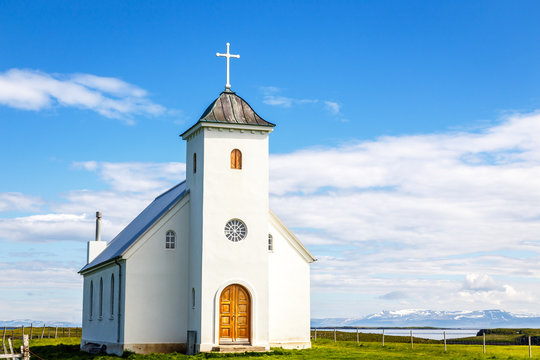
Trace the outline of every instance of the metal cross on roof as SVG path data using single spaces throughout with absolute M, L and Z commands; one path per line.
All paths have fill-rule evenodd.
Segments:
M 231 86 L 229 82 L 229 77 L 230 69 L 229 71 L 230 65 L 229 66 L 230 58 L 240 58 L 240 55 L 234 55 L 229 52 L 230 43 L 226 43 L 227 47 L 227 52 L 226 54 L 216 53 L 216 56 L 219 57 L 226 57 L 227 63 L 227 77 L 226 90 L 230 90 Z

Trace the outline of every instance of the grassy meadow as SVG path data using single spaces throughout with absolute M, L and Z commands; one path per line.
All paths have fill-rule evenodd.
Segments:
M 367 342 L 363 341 L 358 344 L 354 341 L 340 341 L 336 343 L 328 339 L 318 339 L 311 350 L 289 350 L 275 349 L 270 353 L 226 354 L 209 353 L 190 356 L 179 354 L 155 354 L 147 355 L 125 354 L 123 358 L 135 360 L 205 359 L 212 358 L 265 359 L 286 360 L 284 359 L 299 360 L 381 359 L 524 359 L 528 358 L 528 346 L 507 346 L 497 345 L 487 346 L 487 353 L 483 354 L 481 345 L 449 345 L 447 353 L 444 353 L 444 346 L 438 343 L 417 343 L 412 350 L 409 343 L 386 343 L 384 348 L 379 342 Z M 35 339 L 30 342 L 30 349 L 33 353 L 32 359 L 40 359 L 48 360 L 61 359 L 68 360 L 91 359 L 95 360 L 120 359 L 116 356 L 98 355 L 92 355 L 78 351 L 80 338 L 72 337 L 70 338 L 46 339 Z M 540 359 L 540 347 L 534 346 L 533 351 L 533 358 Z M 20 340 L 16 340 L 16 345 L 20 346 Z

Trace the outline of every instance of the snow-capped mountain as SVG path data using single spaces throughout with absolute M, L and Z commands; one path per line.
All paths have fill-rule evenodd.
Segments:
M 28 327 L 32 324 L 35 327 L 49 326 L 54 327 L 79 327 L 82 325 L 79 323 L 65 322 L 59 321 L 43 322 L 45 321 L 26 319 L 17 319 L 13 320 L 8 320 L 4 321 L 0 320 L 0 328 L 7 327 L 7 328 L 14 327 L 19 327 L 23 326 Z
M 419 327 L 425 326 L 434 327 L 441 327 L 484 328 L 507 327 L 540 327 L 540 316 L 531 314 L 516 314 L 500 310 L 458 311 L 440 311 L 417 309 L 407 309 L 409 310 L 385 311 L 358 318 L 336 318 L 312 319 L 310 324 L 314 327 L 342 327 L 346 326 L 393 327 L 406 327 L 410 326 Z

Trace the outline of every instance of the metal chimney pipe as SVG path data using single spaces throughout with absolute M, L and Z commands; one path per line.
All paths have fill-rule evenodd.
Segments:
M 101 221 L 102 213 L 98 211 L 97 213 L 96 211 L 96 230 L 95 241 L 101 241 Z

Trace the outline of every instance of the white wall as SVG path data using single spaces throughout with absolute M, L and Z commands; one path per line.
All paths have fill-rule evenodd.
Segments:
M 188 330 L 195 330 L 200 338 L 201 318 L 200 298 L 201 292 L 202 260 L 202 230 L 203 198 L 204 193 L 203 182 L 204 170 L 204 138 L 203 131 L 199 130 L 192 134 L 186 144 L 186 172 L 187 188 L 190 192 L 190 219 L 189 262 L 188 266 L 189 272 L 189 283 L 187 291 L 189 292 L 190 299 L 190 303 L 185 306 L 188 313 Z M 195 174 L 193 171 L 193 154 L 197 153 L 197 170 Z M 193 288 L 196 298 L 195 307 L 191 305 L 191 294 Z
M 202 224 L 202 234 L 192 237 L 192 245 L 197 246 L 202 245 L 201 251 L 202 267 L 201 280 L 202 288 L 197 293 L 197 309 L 200 305 L 201 326 L 198 335 L 200 344 L 200 350 L 204 351 L 219 343 L 218 303 L 221 290 L 227 285 L 234 283 L 244 284 L 252 294 L 252 345 L 268 346 L 268 254 L 266 250 L 268 231 L 268 132 L 259 130 L 242 130 L 223 127 L 225 128 L 204 128 L 202 132 L 204 143 L 204 161 L 197 155 L 199 173 L 200 165 L 205 167 L 202 189 L 193 190 L 202 196 L 197 198 L 202 202 L 202 220 L 192 219 L 192 224 Z M 229 241 L 224 234 L 225 223 L 237 217 L 246 224 L 248 233 L 246 239 L 236 243 Z M 242 170 L 230 168 L 230 154 L 235 147 L 242 152 Z M 189 140 L 188 145 L 188 162 L 191 146 Z M 192 171 L 188 163 L 188 172 Z M 193 208 L 196 208 L 192 197 Z
M 269 261 L 270 296 L 270 340 L 271 346 L 279 346 L 297 348 L 310 347 L 310 273 L 309 264 L 287 239 L 287 234 L 278 222 L 270 221 L 270 233 L 273 237 L 274 249 L 270 254 Z
M 189 300 L 188 293 L 189 194 L 178 203 L 128 250 L 124 256 L 126 260 L 125 331 L 125 344 L 147 344 L 186 343 L 188 318 L 186 308 Z M 165 249 L 166 232 L 170 230 L 176 232 L 176 249 Z
M 87 342 L 104 343 L 118 343 L 122 335 L 118 333 L 118 315 L 121 305 L 119 302 L 119 294 L 121 290 L 119 279 L 119 266 L 114 263 L 99 269 L 84 276 L 83 295 L 82 343 Z M 114 296 L 113 300 L 114 308 L 111 313 L 111 277 L 114 273 Z M 91 281 L 93 284 L 93 313 L 90 317 L 90 287 Z M 100 278 L 103 282 L 102 310 L 102 314 L 100 317 Z

